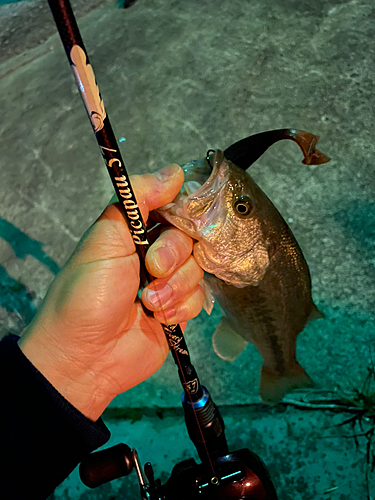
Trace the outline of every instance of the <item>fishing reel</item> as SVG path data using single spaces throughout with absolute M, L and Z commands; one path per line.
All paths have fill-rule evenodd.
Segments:
M 80 464 L 80 474 L 82 482 L 89 487 L 94 488 L 114 479 L 129 475 L 134 468 L 139 481 L 141 500 L 277 500 L 277 495 L 265 465 L 256 454 L 247 449 L 243 449 L 229 453 L 224 431 L 225 425 L 218 408 L 213 402 L 207 389 L 202 386 L 202 396 L 195 402 L 190 401 L 184 392 L 182 399 L 186 425 L 189 436 L 196 448 L 202 463 L 198 465 L 194 459 L 188 459 L 175 465 L 167 482 L 162 486 L 160 479 L 155 479 L 150 461 L 142 468 L 137 452 L 124 444 L 119 444 L 111 448 L 93 453 Z
M 135 469 L 138 478 L 140 489 L 140 499 L 145 500 L 245 500 L 277 500 L 277 496 L 266 467 L 258 456 L 247 449 L 242 449 L 218 458 L 209 463 L 208 462 L 197 464 L 194 459 L 189 459 L 175 465 L 167 482 L 162 486 L 160 479 L 155 479 L 152 466 L 148 461 L 142 469 L 137 452 L 124 444 L 119 444 L 111 448 L 91 454 L 86 460 L 81 463 L 80 470 L 81 479 L 86 486 L 94 488 L 111 480 L 128 475 Z

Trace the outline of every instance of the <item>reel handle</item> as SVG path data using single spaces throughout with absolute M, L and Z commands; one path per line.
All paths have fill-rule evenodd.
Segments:
M 91 488 L 95 488 L 105 483 L 130 474 L 134 467 L 133 452 L 130 447 L 123 443 L 117 445 L 91 454 L 80 463 L 79 472 L 81 480 L 85 485 Z

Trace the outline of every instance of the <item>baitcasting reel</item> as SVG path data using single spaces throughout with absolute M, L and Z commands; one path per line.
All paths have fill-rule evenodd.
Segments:
M 80 464 L 80 474 L 82 482 L 87 486 L 94 488 L 114 479 L 128 475 L 135 468 L 138 478 L 142 500 L 277 500 L 276 492 L 264 463 L 257 455 L 246 448 L 230 453 L 225 435 L 225 424 L 218 408 L 213 401 L 207 389 L 201 385 L 201 397 L 194 402 L 189 400 L 185 392 L 182 396 L 182 405 L 184 410 L 186 427 L 190 438 L 194 445 L 202 462 L 198 465 L 193 458 L 176 464 L 167 482 L 162 486 L 160 479 L 155 479 L 151 463 L 146 463 L 143 470 L 139 460 L 137 452 L 125 444 L 119 444 L 108 449 L 92 453 Z
M 248 449 L 243 449 L 230 453 L 225 436 L 225 425 L 218 408 L 213 402 L 207 389 L 201 385 L 202 395 L 195 403 L 187 400 L 185 392 L 182 397 L 186 427 L 190 438 L 195 446 L 202 463 L 198 465 L 193 458 L 176 464 L 167 482 L 162 486 L 160 479 L 155 479 L 151 463 L 146 463 L 143 470 L 136 452 L 123 443 L 108 449 L 90 454 L 80 465 L 80 474 L 82 482 L 87 486 L 94 488 L 114 479 L 128 475 L 135 468 L 138 477 L 141 500 L 277 500 L 277 495 L 267 470 L 260 458 Z
M 197 464 L 194 459 L 189 459 L 179 463 L 173 468 L 170 478 L 163 486 L 159 478 L 155 480 L 151 463 L 146 463 L 143 470 L 140 464 L 137 452 L 124 444 L 119 444 L 111 448 L 91 454 L 88 458 L 81 463 L 80 470 L 81 481 L 87 486 L 94 488 L 109 481 L 129 474 L 135 467 L 140 487 L 140 495 L 142 500 L 262 500 L 277 500 L 277 495 L 266 467 L 258 456 L 247 449 L 242 449 L 218 458 L 209 463 L 208 462 Z

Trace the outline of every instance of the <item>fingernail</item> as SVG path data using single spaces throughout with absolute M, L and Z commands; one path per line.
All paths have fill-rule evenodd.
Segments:
M 156 171 L 153 175 L 157 177 L 163 183 L 170 180 L 177 174 L 180 169 L 180 168 L 177 164 L 173 164 L 163 168 L 157 172 Z
M 154 307 L 161 307 L 169 300 L 172 295 L 173 291 L 170 285 L 166 284 L 163 288 L 157 289 L 146 289 L 147 299 Z
M 174 308 L 173 306 L 169 308 L 161 311 L 158 314 L 159 318 L 161 315 L 162 321 L 163 323 L 168 325 L 173 324 L 175 323 L 176 311 L 177 313 L 175 306 Z
M 168 272 L 168 275 L 172 271 L 175 265 L 177 259 L 175 254 L 171 248 L 167 246 L 162 246 L 154 250 L 153 264 L 157 268 L 158 272 L 158 277 L 162 276 Z

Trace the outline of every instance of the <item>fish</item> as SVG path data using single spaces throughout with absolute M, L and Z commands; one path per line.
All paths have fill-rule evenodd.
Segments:
M 215 353 L 224 360 L 233 361 L 242 353 L 249 343 L 254 344 L 264 360 L 260 375 L 259 392 L 262 401 L 268 404 L 277 404 L 291 390 L 304 387 L 312 387 L 314 383 L 296 359 L 296 341 L 298 335 L 309 321 L 323 316 L 313 302 L 309 269 L 300 247 L 286 222 L 271 201 L 250 176 L 247 169 L 268 147 L 279 140 L 290 139 L 297 143 L 304 155 L 303 164 L 322 164 L 330 159 L 315 148 L 319 136 L 289 128 L 253 135 L 236 143 L 225 150 L 210 150 L 205 158 L 190 162 L 183 166 L 185 181 L 182 189 L 173 202 L 158 209 L 159 215 L 169 223 L 181 230 L 195 240 L 193 252 L 196 260 L 204 271 L 204 287 L 212 296 L 211 305 L 216 300 L 222 311 L 222 318 L 212 337 L 212 343 Z

